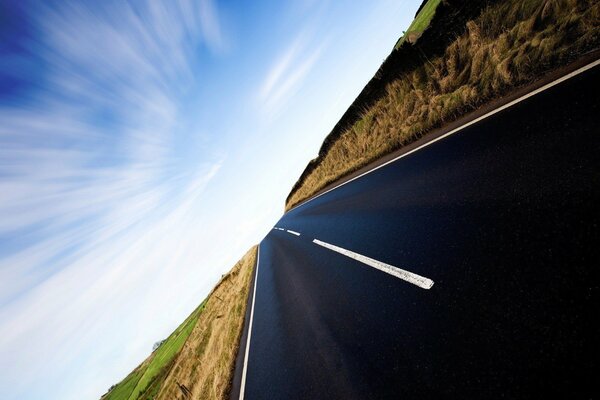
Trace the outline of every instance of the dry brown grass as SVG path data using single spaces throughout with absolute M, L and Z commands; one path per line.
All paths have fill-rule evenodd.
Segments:
M 428 60 L 388 85 L 386 94 L 364 113 L 362 118 L 335 141 L 327 153 L 318 159 L 315 167 L 288 198 L 286 211 L 310 197 L 329 184 L 390 152 L 394 151 L 422 136 L 429 131 L 457 118 L 488 101 L 503 95 L 513 88 L 533 81 L 543 73 L 567 63 L 586 51 L 597 48 L 600 40 L 600 3 L 596 0 L 506 0 L 490 6 L 476 19 L 468 22 L 466 31 L 448 46 L 443 56 Z
M 179 399 L 225 399 L 228 393 L 240 339 L 245 313 L 248 293 L 252 274 L 256 261 L 256 245 L 238 262 L 228 274 L 223 277 L 208 297 L 205 307 L 199 317 L 195 327 L 174 362 L 160 389 L 156 399 L 174 400 Z

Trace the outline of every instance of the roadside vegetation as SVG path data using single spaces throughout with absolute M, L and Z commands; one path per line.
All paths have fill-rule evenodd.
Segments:
M 517 0 L 469 2 L 445 1 L 441 3 L 429 0 L 422 8 L 413 24 L 421 29 L 426 26 L 424 13 L 435 12 L 431 24 L 415 44 L 405 41 L 392 54 L 395 63 L 385 63 L 342 119 L 326 139 L 317 158 L 311 161 L 288 197 L 286 204 L 286 211 L 342 177 L 410 143 L 431 131 L 523 85 L 533 82 L 545 73 L 574 61 L 585 53 L 600 48 L 600 2 L 593 0 Z M 456 34 L 446 33 L 448 44 L 439 51 L 428 51 L 445 36 L 440 27 L 447 28 L 453 12 L 460 13 L 477 6 L 481 9 L 456 29 Z M 382 80 L 381 76 L 388 76 L 380 94 L 373 100 L 375 91 L 369 88 Z M 369 101 L 362 101 L 360 96 L 369 97 Z
M 219 282 L 200 306 L 139 366 L 101 398 L 104 400 L 203 399 L 225 399 L 228 395 L 243 325 L 250 282 L 256 261 L 257 248 L 253 247 Z

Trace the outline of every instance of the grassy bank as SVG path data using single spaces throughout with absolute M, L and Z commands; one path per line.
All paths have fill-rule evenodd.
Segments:
M 310 197 L 329 184 L 377 159 L 398 149 L 433 130 L 525 84 L 531 83 L 545 73 L 569 63 L 588 51 L 598 49 L 600 42 L 600 3 L 593 0 L 507 0 L 502 1 L 475 2 L 479 8 L 475 16 L 459 26 L 453 26 L 452 38 L 441 51 L 435 51 L 435 41 L 443 37 L 452 13 L 475 7 L 467 2 L 454 1 L 442 2 L 437 8 L 428 28 L 414 46 L 407 41 L 391 54 L 396 58 L 409 58 L 384 65 L 377 74 L 388 76 L 383 90 L 376 96 L 369 93 L 369 102 L 358 99 L 351 108 L 362 110 L 356 118 L 343 117 L 352 124 L 339 124 L 326 139 L 317 159 L 311 161 L 288 197 L 286 204 L 286 211 Z M 431 4 L 430 0 L 423 7 L 419 15 Z
M 220 281 L 202 304 L 139 366 L 102 398 L 104 400 L 139 400 L 162 399 L 225 399 L 228 392 L 242 329 L 249 287 L 256 259 L 256 247 L 253 247 Z

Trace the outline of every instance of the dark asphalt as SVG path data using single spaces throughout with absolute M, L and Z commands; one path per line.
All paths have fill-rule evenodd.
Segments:
M 440 141 L 328 193 L 284 215 L 276 226 L 301 232 L 299 237 L 273 229 L 260 244 L 260 260 L 244 399 L 293 399 L 566 398 L 592 399 L 598 367 L 598 269 L 600 265 L 600 145 L 599 108 L 600 66 L 590 70 Z M 356 252 L 432 279 L 435 283 L 430 290 L 423 289 L 312 243 L 315 238 Z M 239 364 L 235 376 L 242 375 Z

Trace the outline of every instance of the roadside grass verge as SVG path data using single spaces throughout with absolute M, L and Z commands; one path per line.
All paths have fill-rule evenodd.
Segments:
M 141 364 L 101 399 L 104 400 L 140 400 L 163 399 L 203 399 L 207 398 L 224 399 L 228 393 L 242 330 L 250 281 L 256 260 L 256 245 L 222 278 L 208 296 L 172 334 Z
M 325 138 L 329 142 L 326 150 L 311 162 L 287 198 L 286 211 L 307 199 L 328 185 L 377 159 L 402 147 L 490 101 L 500 97 L 520 86 L 535 81 L 539 76 L 574 60 L 586 52 L 598 49 L 600 42 L 600 2 L 593 0 L 507 0 L 503 1 L 490 1 L 480 14 L 467 22 L 461 34 L 445 48 L 441 55 L 429 57 L 425 54 L 408 70 L 402 72 L 386 86 L 384 94 L 368 108 L 363 110 L 360 118 L 338 136 Z M 435 23 L 442 18 L 439 7 L 432 22 L 415 47 L 419 47 L 431 35 L 437 35 Z M 409 43 L 404 43 L 399 51 L 405 50 Z
M 422 7 L 417 14 L 408 29 L 398 41 L 395 47 L 397 49 L 406 41 L 411 43 L 415 43 L 429 25 L 441 0 L 428 0 Z

